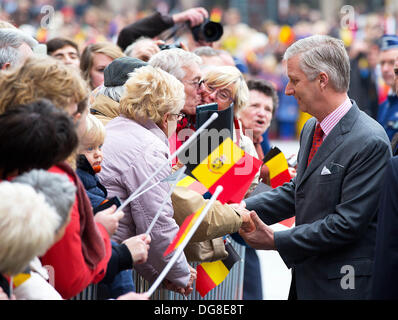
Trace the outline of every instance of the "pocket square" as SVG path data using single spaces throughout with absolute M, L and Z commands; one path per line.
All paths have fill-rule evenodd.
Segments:
M 331 171 L 325 166 L 324 166 L 321 172 L 321 175 L 330 175 L 331 173 Z

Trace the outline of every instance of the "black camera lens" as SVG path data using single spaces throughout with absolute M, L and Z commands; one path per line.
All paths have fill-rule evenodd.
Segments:
M 195 41 L 199 41 L 212 42 L 219 40 L 223 34 L 223 28 L 221 24 L 216 22 L 211 21 L 207 19 L 203 22 L 203 23 L 198 26 L 191 28 L 191 31 L 195 40 Z

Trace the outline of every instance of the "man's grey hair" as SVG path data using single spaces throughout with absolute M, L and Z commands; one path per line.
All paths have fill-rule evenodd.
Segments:
M 207 56 L 205 57 L 219 56 L 220 54 L 219 50 L 217 50 L 211 47 L 207 46 L 201 46 L 203 47 L 199 47 L 194 50 L 193 53 L 199 56 Z
M 344 45 L 343 41 L 329 36 L 321 35 L 315 35 L 297 41 L 288 48 L 284 55 L 284 60 L 288 60 L 300 54 L 300 68 L 311 82 L 318 76 L 320 72 L 324 72 L 329 76 L 330 82 L 334 89 L 338 92 L 347 92 L 349 87 L 350 79 L 350 64 L 348 55 Z
M 183 79 L 185 75 L 184 67 L 189 69 L 192 64 L 196 63 L 200 65 L 202 63 L 202 59 L 194 53 L 186 51 L 177 47 L 172 49 L 162 50 L 151 57 L 151 58 L 148 62 L 148 64 L 154 67 L 158 67 L 165 71 L 174 76 L 179 80 Z
M 123 95 L 125 91 L 125 88 L 123 84 L 123 86 L 107 87 L 103 85 L 98 89 L 97 96 L 99 95 L 103 95 L 115 101 L 116 102 L 120 103 L 121 98 Z
M 56 210 L 61 219 L 61 222 L 57 230 L 59 230 L 66 222 L 69 216 L 69 214 L 76 197 L 76 186 L 64 175 L 53 173 L 43 170 L 35 169 L 14 178 L 12 182 L 20 183 L 30 185 L 38 193 L 43 194 L 47 203 Z
M 139 38 L 133 42 L 124 50 L 124 54 L 127 56 L 135 57 L 133 56 L 135 55 L 131 55 L 134 53 L 134 49 L 142 44 L 146 42 L 154 42 L 154 40 L 150 38 L 146 37 L 141 37 Z
M 5 63 L 9 63 L 12 65 L 18 64 L 21 58 L 21 54 L 18 49 L 24 42 L 28 45 L 33 49 L 39 43 L 34 38 L 29 35 L 18 29 L 10 28 L 4 28 L 0 30 L 0 69 Z

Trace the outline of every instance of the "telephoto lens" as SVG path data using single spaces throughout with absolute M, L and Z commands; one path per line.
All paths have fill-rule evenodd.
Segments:
M 195 41 L 199 41 L 212 42 L 219 40 L 223 34 L 223 26 L 219 23 L 211 21 L 207 19 L 203 22 L 203 23 L 198 26 L 191 28 L 191 31 L 195 40 Z

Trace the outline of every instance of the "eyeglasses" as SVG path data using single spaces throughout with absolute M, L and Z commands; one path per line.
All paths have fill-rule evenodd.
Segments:
M 212 93 L 216 92 L 216 98 L 223 102 L 232 101 L 231 93 L 228 89 L 222 88 L 220 88 L 218 89 L 208 84 L 203 80 L 202 79 L 199 83 L 199 86 L 202 86 L 203 90 L 209 94 L 214 94 Z
M 180 113 L 176 114 L 170 114 L 176 116 L 177 116 L 177 121 L 181 121 L 182 119 L 186 117 L 187 116 L 183 113 Z
M 200 88 L 200 84 L 201 84 L 199 80 L 194 80 L 190 81 L 184 80 L 181 82 L 187 83 L 192 86 L 196 88 L 194 89 L 198 89 Z

